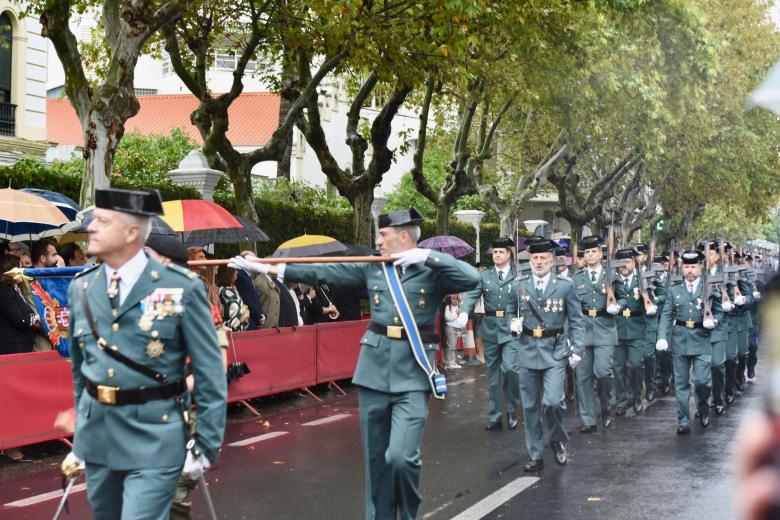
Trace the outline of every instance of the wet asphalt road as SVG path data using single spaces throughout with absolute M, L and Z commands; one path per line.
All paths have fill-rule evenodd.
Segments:
M 449 374 L 450 394 L 445 402 L 432 400 L 423 446 L 423 501 L 420 518 L 436 520 L 454 518 L 466 511 L 458 520 L 511 518 L 516 519 L 549 517 L 586 519 L 609 518 L 632 519 L 661 518 L 717 520 L 735 518 L 733 499 L 733 474 L 729 448 L 741 417 L 759 404 L 758 383 L 752 384 L 723 417 L 713 417 L 710 428 L 703 433 L 696 422 L 689 436 L 676 436 L 676 414 L 673 396 L 658 399 L 637 416 L 618 418 L 608 432 L 582 436 L 574 406 L 568 409 L 566 425 L 571 436 L 569 465 L 556 467 L 549 449 L 545 455 L 545 468 L 536 482 L 521 470 L 527 460 L 522 427 L 515 431 L 485 432 L 487 394 L 483 368 L 467 367 Z M 257 421 L 246 412 L 229 424 L 220 466 L 207 474 L 219 518 L 242 519 L 359 519 L 363 511 L 363 469 L 355 388 L 349 388 L 347 397 L 329 393 L 323 404 L 298 400 Z M 24 474 L 4 479 L 0 467 L 0 519 L 34 520 L 51 518 L 58 499 L 41 496 L 59 489 L 59 476 L 52 464 L 41 464 Z M 82 519 L 90 516 L 84 492 L 77 492 L 70 501 L 71 513 L 62 518 Z M 199 491 L 194 491 L 194 518 L 206 518 Z M 507 485 L 518 486 L 519 493 L 496 499 L 494 493 Z M 473 506 L 488 496 L 492 504 L 475 513 Z M 9 507 L 9 503 L 26 500 L 29 505 Z

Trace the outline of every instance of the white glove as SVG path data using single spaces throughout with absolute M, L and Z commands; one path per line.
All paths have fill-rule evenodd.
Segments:
M 657 312 L 657 306 L 653 304 L 651 304 L 646 310 L 646 315 L 650 316 L 654 316 Z
M 616 315 L 620 312 L 620 308 L 618 304 L 612 304 L 607 306 L 607 312 L 612 315 Z
M 521 334 L 522 332 L 522 328 L 523 320 L 524 319 L 515 317 L 511 319 L 510 324 L 510 332 L 516 334 Z
M 391 257 L 395 259 L 394 265 L 397 266 L 406 267 L 413 264 L 422 263 L 426 261 L 431 252 L 431 249 L 418 248 L 414 248 L 401 252 L 391 254 Z
M 736 297 L 735 296 L 734 301 L 735 305 L 740 306 L 744 305 L 746 302 L 745 296 L 741 295 Z
M 703 327 L 710 330 L 715 328 L 716 324 L 714 320 L 709 318 L 703 320 Z
M 201 454 L 194 457 L 192 450 L 188 450 L 182 471 L 182 473 L 193 480 L 198 480 L 211 466 L 211 465 L 207 458 Z
M 730 312 L 734 307 L 733 303 L 730 301 L 729 301 L 722 304 L 722 310 L 725 312 Z
M 455 328 L 462 329 L 466 327 L 468 322 L 468 314 L 464 312 L 461 312 L 456 319 L 450 322 L 451 326 Z
M 578 355 L 574 353 L 569 357 L 569 364 L 573 370 L 574 369 L 575 369 L 582 359 L 581 356 Z
M 669 348 L 669 346 L 666 339 L 659 339 L 656 343 L 656 350 L 661 351 L 667 351 Z
M 61 470 L 63 474 L 67 479 L 71 480 L 78 477 L 85 468 L 85 462 L 78 458 L 71 450 L 67 455 L 61 464 Z
M 241 256 L 234 256 L 227 265 L 234 269 L 240 269 L 250 273 L 260 273 L 267 274 L 271 266 L 268 264 L 258 263 L 259 258 L 252 256 L 243 257 Z
M 761 298 L 761 293 L 758 291 L 753 291 L 753 298 L 756 300 L 760 300 Z

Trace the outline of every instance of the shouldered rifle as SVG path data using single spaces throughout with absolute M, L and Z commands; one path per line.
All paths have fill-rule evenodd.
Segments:
M 723 304 L 730 303 L 730 299 L 728 295 L 727 288 L 729 281 L 727 272 L 726 268 L 727 268 L 725 261 L 725 244 L 722 234 L 721 239 L 719 245 L 719 257 L 718 264 L 720 273 L 722 277 L 723 282 L 720 287 L 721 291 L 721 299 Z
M 710 293 L 711 289 L 710 284 L 710 270 L 707 264 L 710 248 L 710 242 L 708 238 L 705 244 L 705 251 L 704 249 L 705 259 L 703 269 L 701 273 L 701 278 L 702 290 L 701 295 L 703 310 L 703 319 L 713 319 L 710 301 Z
M 724 267 L 724 274 L 728 274 L 727 283 L 733 286 L 733 293 L 735 299 L 742 296 L 738 284 L 740 277 L 740 266 L 736 265 L 734 256 L 735 252 L 733 246 L 728 256 L 728 264 Z
M 607 236 L 607 256 L 605 262 L 605 288 L 607 295 L 607 306 L 616 305 L 617 303 L 614 292 L 614 288 L 613 285 L 616 279 L 616 271 L 619 267 L 623 267 L 627 265 L 627 260 L 617 260 L 614 258 L 615 252 L 615 244 L 614 227 L 610 226 Z

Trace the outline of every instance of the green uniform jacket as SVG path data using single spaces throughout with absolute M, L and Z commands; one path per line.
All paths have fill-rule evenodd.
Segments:
M 502 344 L 510 342 L 514 339 L 510 330 L 510 322 L 514 312 L 510 313 L 509 308 L 516 309 L 516 303 L 509 301 L 517 297 L 514 289 L 515 279 L 510 270 L 507 276 L 503 281 L 499 281 L 497 272 L 495 268 L 493 268 L 480 272 L 480 281 L 476 288 L 468 292 L 462 304 L 461 311 L 471 314 L 480 297 L 484 296 L 484 307 L 487 312 L 504 311 L 504 317 L 489 316 L 485 315 L 479 328 L 479 336 L 485 341 L 496 344 Z
M 476 287 L 480 278 L 477 270 L 465 263 L 443 253 L 432 251 L 425 263 L 409 265 L 401 279 L 403 288 L 419 329 L 431 329 L 435 327 L 435 318 L 442 299 L 447 295 L 469 291 Z M 353 379 L 354 384 L 378 391 L 393 393 L 430 390 L 430 384 L 427 377 L 415 360 L 409 342 L 404 339 L 392 339 L 382 334 L 367 330 L 361 340 L 362 346 Z M 284 273 L 285 280 L 298 281 L 312 285 L 328 283 L 335 286 L 364 287 L 368 290 L 372 321 L 383 326 L 401 325 L 382 268 L 379 264 L 365 263 L 343 263 L 339 264 L 292 264 L 287 266 Z M 436 343 L 425 344 L 429 359 L 434 363 L 435 351 L 439 348 Z
M 711 331 L 711 335 L 710 337 L 711 343 L 716 343 L 720 341 L 727 341 L 728 337 L 728 319 L 725 313 L 722 318 L 723 319 L 718 320 L 717 326 Z M 722 309 L 722 295 L 720 287 L 711 290 L 714 299 L 718 300 Z M 722 269 L 716 268 L 715 274 L 720 273 Z
M 585 319 L 585 335 L 580 343 L 584 346 L 603 346 L 616 345 L 618 341 L 617 328 L 614 317 L 610 315 L 591 317 L 587 315 L 590 309 L 606 313 L 607 299 L 605 280 L 605 270 L 602 268 L 596 284 L 591 281 L 587 269 L 577 272 L 572 279 L 580 306 Z M 621 284 L 617 284 L 614 288 L 617 303 L 622 309 L 626 304 L 625 293 Z M 581 356 L 581 352 L 575 349 L 575 353 Z
M 585 332 L 585 320 L 572 280 L 559 278 L 553 272 L 541 297 L 537 297 L 532 275 L 528 276 L 518 282 L 519 297 L 512 300 L 520 302 L 520 311 L 523 317 L 523 327 L 529 329 L 542 326 L 529 306 L 534 306 L 548 329 L 560 329 L 564 330 L 560 337 L 533 338 L 531 335 L 521 334 L 517 365 L 522 368 L 540 370 L 565 364 L 565 360 L 558 361 L 567 350 L 566 339 L 568 337 L 575 353 L 582 352 Z
M 619 341 L 631 341 L 644 338 L 645 332 L 645 315 L 644 302 L 639 290 L 638 277 L 635 271 L 630 280 L 630 285 L 624 284 L 620 278 L 615 286 L 624 288 L 625 305 L 621 307 L 621 312 L 615 317 L 617 328 Z
M 84 390 L 86 378 L 94 383 L 127 389 L 156 386 L 154 381 L 116 361 L 100 349 L 88 323 L 81 302 L 84 286 L 98 332 L 112 346 L 131 359 L 167 376 L 171 383 L 185 377 L 185 360 L 189 356 L 196 383 L 193 398 L 197 411 L 197 445 L 211 461 L 216 461 L 223 438 L 226 414 L 227 385 L 219 347 L 203 282 L 192 272 L 177 266 L 164 266 L 150 257 L 147 266 L 114 317 L 108 295 L 105 270 L 101 266 L 84 272 L 72 282 L 69 288 L 71 351 L 77 418 L 73 452 L 81 459 L 116 470 L 181 466 L 184 461 L 188 436 L 174 398 L 117 406 L 102 404 Z M 146 332 L 138 326 L 144 300 L 156 291 L 166 292 L 171 289 L 182 289 L 181 312 L 155 320 Z M 162 353 L 156 357 L 148 357 L 149 346 L 162 344 Z
M 753 327 L 751 315 L 751 308 L 755 302 L 753 295 L 754 287 L 753 283 L 743 277 L 743 278 L 738 281 L 739 288 L 746 301 L 745 305 L 739 306 L 735 306 L 735 312 L 738 317 L 738 329 L 740 333 L 746 333 L 752 330 Z
M 689 294 L 686 283 L 682 282 L 670 287 L 659 322 L 658 338 L 667 339 L 674 354 L 690 356 L 712 354 L 710 339 L 711 331 L 703 328 L 688 329 L 683 325 L 676 324 L 676 320 L 691 321 L 698 323 L 703 321 L 703 308 L 700 296 L 702 285 L 700 281 L 693 295 Z M 710 299 L 713 316 L 716 321 L 722 320 L 723 316 L 720 304 L 720 299 L 711 295 Z

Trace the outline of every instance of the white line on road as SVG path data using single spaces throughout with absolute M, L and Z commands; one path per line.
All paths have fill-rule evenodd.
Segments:
M 302 426 L 316 426 L 333 422 L 350 417 L 350 414 L 337 414 L 332 416 L 312 421 L 302 424 Z
M 280 431 L 278 432 L 273 432 L 253 437 L 252 437 L 228 444 L 228 446 L 235 447 L 240 447 L 250 445 L 259 442 L 267 440 L 286 435 L 289 433 L 285 431 Z
M 18 508 L 25 507 L 50 500 L 62 497 L 64 490 L 56 490 L 27 498 L 4 504 L 5 507 L 13 507 Z M 70 492 L 70 496 L 78 492 L 84 491 L 86 488 L 86 483 L 82 483 L 74 485 Z
M 463 384 L 467 384 L 474 383 L 476 379 L 472 377 L 470 378 L 466 378 L 448 383 L 448 386 L 458 386 Z
M 526 489 L 541 479 L 538 477 L 520 477 L 475 504 L 450 520 L 478 520 L 483 518 L 494 510 Z

